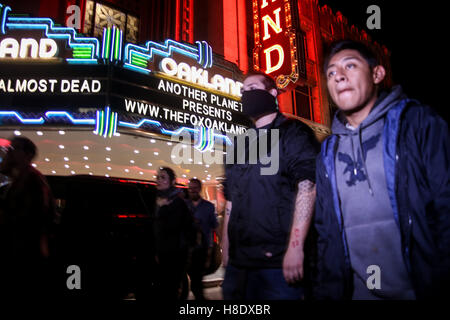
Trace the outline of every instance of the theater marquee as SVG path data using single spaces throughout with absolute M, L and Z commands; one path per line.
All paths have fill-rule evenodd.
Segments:
M 200 126 L 209 131 L 209 136 L 224 140 L 226 133 L 244 133 L 250 122 L 242 113 L 240 94 L 242 83 L 233 79 L 231 72 L 214 66 L 212 49 L 205 41 L 197 41 L 195 45 L 168 40 L 163 43 L 148 41 L 143 45 L 124 43 L 122 31 L 115 28 L 104 29 L 103 39 L 84 37 L 71 28 L 56 26 L 50 18 L 34 18 L 12 14 L 10 7 L 0 5 L 0 93 L 1 99 L 0 126 L 17 124 L 52 125 L 60 121 L 68 125 L 92 126 L 97 134 L 112 138 L 119 127 L 172 135 L 187 131 L 200 134 Z M 209 148 L 214 142 L 214 138 L 206 144 Z

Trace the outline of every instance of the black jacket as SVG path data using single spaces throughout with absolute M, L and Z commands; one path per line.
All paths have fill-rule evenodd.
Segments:
M 418 299 L 449 296 L 450 274 L 450 138 L 447 124 L 429 108 L 421 106 L 417 101 L 402 99 L 393 106 L 386 115 L 384 128 L 383 147 L 384 168 L 388 190 L 394 212 L 394 217 L 400 227 L 403 257 Z M 339 137 L 332 135 L 323 142 L 321 153 L 317 159 L 317 172 L 316 185 L 317 191 L 315 221 L 314 225 L 318 235 L 317 248 L 317 270 L 314 283 L 314 297 L 320 299 L 351 299 L 353 288 L 351 267 L 337 192 L 334 164 Z
M 192 214 L 183 199 L 178 194 L 178 190 L 174 189 L 168 197 L 169 203 L 160 207 L 157 207 L 153 223 L 155 251 L 157 255 L 164 254 L 173 254 L 175 255 L 181 252 L 187 252 L 194 242 L 195 238 L 194 220 Z
M 249 164 L 248 156 L 244 164 L 226 164 L 226 199 L 232 202 L 232 209 L 228 226 L 229 246 L 229 263 L 239 267 L 281 268 L 284 254 L 288 244 L 298 183 L 303 180 L 315 181 L 315 159 L 319 150 L 319 145 L 311 129 L 301 122 L 288 119 L 279 112 L 273 122 L 264 129 L 279 129 L 279 142 L 270 144 L 270 155 L 275 156 L 273 147 L 279 149 L 279 164 L 278 171 L 272 175 L 261 175 L 261 168 L 268 168 L 272 164 L 266 164 L 258 157 L 257 164 Z M 249 142 L 254 148 L 262 138 L 260 133 L 258 138 L 246 143 L 245 152 L 249 153 Z M 271 141 L 270 136 L 267 141 Z M 235 139 L 235 149 L 237 144 Z

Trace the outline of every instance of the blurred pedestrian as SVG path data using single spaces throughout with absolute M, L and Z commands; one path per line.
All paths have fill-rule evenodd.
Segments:
M 157 178 L 157 188 L 158 192 L 156 202 L 156 209 L 153 224 L 155 251 L 155 257 L 157 265 L 156 288 L 157 298 L 168 300 L 175 300 L 180 299 L 180 289 L 182 289 L 182 281 L 186 276 L 188 257 L 194 235 L 193 230 L 193 218 L 191 213 L 183 199 L 179 195 L 180 190 L 175 187 L 176 176 L 172 168 L 164 167 L 158 171 Z
M 200 180 L 193 178 L 189 182 L 188 190 L 189 194 L 189 199 L 187 203 L 193 214 L 195 222 L 199 228 L 201 239 L 193 250 L 192 254 L 191 263 L 188 270 L 191 280 L 191 288 L 196 300 L 204 300 L 202 278 L 210 264 L 213 245 L 213 232 L 218 227 L 218 223 L 213 203 L 206 200 L 201 197 L 200 193 L 202 189 L 202 184 Z
M 49 250 L 48 246 L 49 228 L 53 218 L 55 209 L 54 202 L 50 189 L 44 176 L 38 171 L 31 164 L 37 153 L 37 147 L 31 140 L 25 137 L 13 137 L 5 155 L 0 165 L 0 173 L 8 177 L 11 182 L 3 188 L 0 204 L 0 292 L 3 297 L 15 298 L 27 297 L 42 298 L 49 285 L 46 281 L 48 274 L 48 264 Z

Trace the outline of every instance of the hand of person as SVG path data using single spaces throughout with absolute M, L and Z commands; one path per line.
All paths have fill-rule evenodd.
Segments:
M 169 200 L 166 198 L 164 198 L 158 197 L 156 200 L 157 205 L 160 207 L 165 206 L 163 205 L 167 205 L 169 204 Z
M 298 247 L 294 248 L 289 247 L 284 257 L 283 262 L 283 274 L 286 281 L 291 284 L 295 283 L 299 281 L 303 278 L 303 268 L 304 254 L 303 249 Z

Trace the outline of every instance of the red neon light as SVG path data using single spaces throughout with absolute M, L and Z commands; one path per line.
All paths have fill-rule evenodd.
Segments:
M 9 146 L 11 142 L 10 141 L 6 139 L 1 139 L 0 137 L 0 147 L 7 147 Z
M 238 0 L 238 25 L 239 61 L 239 67 L 243 72 L 247 72 L 249 67 L 248 65 L 247 42 L 247 28 L 246 19 L 247 21 L 246 14 L 246 0 Z
M 180 34 L 182 31 L 180 27 L 180 22 L 181 18 L 180 13 L 180 9 L 181 3 L 180 5 L 180 0 L 176 0 L 176 10 L 175 27 L 175 39 L 176 41 L 180 41 Z
M 223 15 L 224 23 L 224 53 L 225 59 L 231 62 L 238 64 L 239 60 L 238 32 L 237 15 L 237 10 L 235 1 L 223 1 L 223 7 L 224 17 Z
M 115 216 L 120 219 L 135 218 L 145 218 L 148 216 L 144 214 L 119 214 Z
M 254 64 L 254 68 L 262 71 L 276 78 L 277 85 L 281 88 L 285 87 L 291 82 L 296 82 L 298 78 L 298 64 L 296 42 L 295 31 L 292 27 L 290 2 L 287 0 L 280 1 L 258 0 L 253 0 L 254 33 L 255 37 L 255 47 L 253 52 Z
M 80 6 L 81 12 L 81 28 L 80 32 L 83 33 L 84 33 L 84 28 L 85 16 L 86 4 L 86 0 L 81 0 Z

